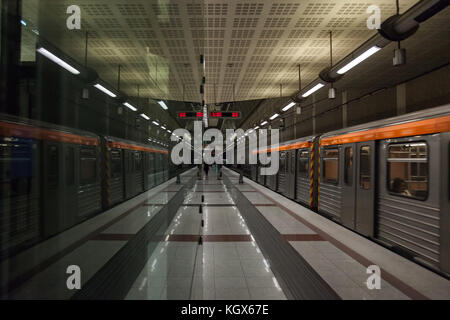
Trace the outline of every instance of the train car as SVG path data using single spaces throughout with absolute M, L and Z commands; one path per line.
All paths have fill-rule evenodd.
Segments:
M 319 212 L 324 213 L 345 226 L 363 235 L 374 239 L 402 254 L 438 270 L 450 274 L 450 202 L 449 183 L 450 123 L 450 105 L 443 106 L 327 133 L 320 137 L 320 164 L 321 173 L 319 183 Z
M 449 185 L 450 127 L 450 104 L 400 116 L 342 129 L 321 135 L 311 136 L 282 143 L 277 148 L 271 147 L 257 150 L 256 153 L 278 151 L 280 155 L 280 168 L 278 175 L 266 176 L 265 186 L 320 213 L 354 231 L 396 251 L 401 254 L 444 274 L 450 275 L 450 189 Z
M 105 209 L 131 198 L 155 186 L 160 184 L 168 179 L 168 174 L 164 173 L 164 168 L 162 164 L 163 158 L 167 156 L 168 151 L 157 148 L 152 148 L 147 145 L 122 139 L 110 137 L 103 137 L 102 143 L 103 157 L 105 163 L 103 185 L 104 183 L 104 205 Z
M 265 185 L 291 199 L 314 208 L 316 207 L 316 200 L 317 170 L 315 170 L 318 162 L 315 156 L 314 151 L 317 145 L 318 136 L 311 136 L 285 142 L 276 147 L 271 147 L 258 150 L 256 153 L 268 152 L 269 157 L 272 152 L 279 152 L 279 170 L 277 174 L 272 176 L 262 176 L 259 169 L 263 166 L 257 166 L 259 180 L 257 182 Z
M 15 251 L 47 238 L 69 228 L 99 212 L 101 208 L 100 155 L 100 137 L 86 132 L 6 115 L 0 115 L 0 173 L 1 177 L 0 200 L 1 255 L 8 255 Z

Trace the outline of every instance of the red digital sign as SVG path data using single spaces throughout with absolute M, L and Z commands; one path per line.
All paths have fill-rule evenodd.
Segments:
M 229 111 L 225 112 L 210 112 L 210 118 L 240 118 L 240 112 L 232 111 Z
M 203 112 L 187 111 L 185 112 L 178 112 L 178 118 L 183 119 L 202 119 L 203 117 Z

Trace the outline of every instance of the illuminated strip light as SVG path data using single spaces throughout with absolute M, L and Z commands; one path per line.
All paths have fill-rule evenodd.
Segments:
M 158 103 L 164 110 L 168 110 L 168 108 L 164 101 L 160 100 L 162 101 L 158 101 Z
M 263 122 L 259 125 L 263 126 L 267 124 L 269 122 L 265 121 Z
M 22 25 L 27 26 L 27 23 L 23 20 L 20 21 Z
M 259 126 L 257 126 L 253 129 L 255 130 L 259 129 Z
M 166 130 L 166 127 L 162 126 L 160 127 L 165 130 Z
M 96 84 L 96 85 L 93 86 L 98 89 L 111 97 L 114 98 L 117 96 L 112 92 L 101 85 L 100 84 Z
M 323 87 L 324 87 L 324 84 L 320 83 L 318 84 L 309 90 L 304 94 L 301 96 L 305 98 L 307 97 L 313 93 L 317 91 Z
M 141 114 L 140 116 L 146 120 L 150 120 L 150 118 L 145 114 Z
M 42 47 L 36 50 L 38 52 L 49 59 L 65 69 L 73 74 L 78 75 L 80 74 L 80 71 L 79 71 L 58 57 L 44 48 Z
M 276 113 L 277 114 L 274 114 L 271 118 L 270 116 L 270 120 L 274 120 L 275 119 L 280 115 Z
M 155 121 L 151 122 L 157 126 L 159 126 L 159 123 Z
M 172 131 L 171 130 L 167 130 L 168 133 L 172 133 Z
M 134 106 L 127 102 L 126 102 L 122 104 L 128 108 L 133 111 L 137 111 L 137 107 L 136 109 Z
M 282 109 L 283 112 L 287 111 L 292 108 L 292 107 L 296 105 L 296 103 L 294 102 L 292 102 L 290 103 L 283 108 Z
M 337 71 L 338 74 L 343 74 L 345 73 L 357 65 L 371 56 L 380 50 L 381 48 L 377 46 L 374 46 L 372 47 L 363 53 L 346 65 Z

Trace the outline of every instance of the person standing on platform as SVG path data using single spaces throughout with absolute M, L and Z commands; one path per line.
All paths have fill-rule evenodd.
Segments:
M 209 167 L 209 165 L 205 163 L 204 164 L 204 170 L 206 177 L 208 177 Z

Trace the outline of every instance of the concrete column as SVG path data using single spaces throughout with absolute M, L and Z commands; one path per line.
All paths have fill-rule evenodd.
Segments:
M 347 106 L 348 108 L 347 101 L 347 91 L 343 91 L 342 94 L 342 120 L 343 126 L 344 128 L 348 126 L 347 113 Z
M 396 86 L 396 103 L 397 115 L 401 115 L 406 113 L 406 84 L 404 83 Z

